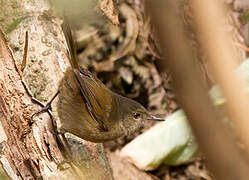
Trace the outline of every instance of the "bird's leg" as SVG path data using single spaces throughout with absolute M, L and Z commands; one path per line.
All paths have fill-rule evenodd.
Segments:
M 59 89 L 49 102 L 45 105 L 37 99 L 32 96 L 32 94 L 26 86 L 26 83 L 22 80 L 22 82 L 29 95 L 31 96 L 32 101 L 38 104 L 42 107 L 42 109 L 38 111 L 31 116 L 31 119 L 33 119 L 33 117 L 41 113 L 46 111 L 48 112 L 51 119 L 53 119 L 53 117 L 51 111 L 51 105 L 52 103 L 59 93 Z M 58 139 L 61 145 L 64 147 L 66 155 L 66 159 L 65 162 L 71 164 L 72 162 L 72 152 L 70 147 L 65 137 L 65 135 L 57 131 L 57 128 L 53 128 L 56 134 L 57 136 L 58 134 Z M 21 77 L 22 78 L 23 72 L 25 68 L 27 63 L 28 45 L 28 31 L 26 31 L 25 36 L 25 41 L 24 50 L 23 59 L 21 67 L 17 64 L 15 64 L 16 68 L 17 68 L 18 72 Z M 62 163 L 58 165 L 59 167 L 64 163 L 62 161 Z M 54 122 L 53 124 L 52 122 L 53 126 L 55 126 Z
M 72 155 L 73 154 L 71 150 L 70 146 L 68 143 L 66 138 L 65 137 L 64 133 L 57 131 L 56 123 L 53 122 L 55 121 L 52 121 L 53 127 L 53 131 L 55 132 L 54 136 L 55 134 L 57 137 L 58 143 L 60 148 L 63 152 L 64 155 L 66 159 L 61 162 L 58 164 L 57 165 L 60 170 L 65 170 L 70 167 L 65 166 L 65 164 L 70 164 L 71 168 L 72 167 L 73 159 L 74 159 Z M 51 119 L 53 120 L 53 118 L 51 111 L 51 105 L 52 103 L 59 93 L 59 89 L 57 92 L 49 102 L 45 105 L 37 99 L 33 98 L 31 99 L 34 101 L 41 106 L 42 106 L 42 109 L 38 111 L 32 115 L 32 120 L 33 118 L 33 117 L 41 113 L 46 111 L 48 112 Z
M 47 110 L 51 110 L 51 104 L 52 102 L 58 94 L 59 92 L 59 91 L 57 92 L 50 102 L 46 105 L 45 105 L 38 100 L 33 97 L 31 92 L 30 91 L 27 87 L 25 82 L 22 78 L 23 76 L 23 72 L 26 66 L 27 62 L 28 46 L 28 31 L 26 31 L 25 36 L 24 52 L 23 57 L 21 68 L 15 61 L 15 65 L 18 72 L 22 80 L 21 80 L 23 85 L 27 92 L 30 96 L 32 100 L 33 101 L 37 103 L 43 107 L 42 109 L 31 116 L 31 118 L 32 120 L 34 116 L 37 115 L 42 112 L 47 111 L 49 112 L 50 116 L 52 116 L 50 112 Z
M 67 169 L 68 168 L 63 165 L 68 164 L 70 164 L 72 168 L 72 164 L 74 161 L 74 159 L 72 151 L 70 146 L 65 136 L 65 134 L 59 134 L 58 139 L 60 143 L 62 148 L 63 148 L 63 149 L 62 153 L 63 152 L 66 159 L 62 162 L 61 161 L 58 165 L 58 169 L 63 170 Z
M 31 99 L 37 103 L 42 106 L 42 109 L 33 114 L 31 117 L 33 120 L 33 117 L 41 113 L 46 111 L 48 112 L 50 116 L 52 116 L 51 112 L 52 108 L 51 110 L 51 105 L 53 101 L 57 96 L 59 94 L 59 90 L 58 90 L 51 100 L 45 105 L 38 100 L 34 98 Z

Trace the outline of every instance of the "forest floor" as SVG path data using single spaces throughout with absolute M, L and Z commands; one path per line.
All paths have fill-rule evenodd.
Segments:
M 80 61 L 81 65 L 86 66 L 92 71 L 113 91 L 140 102 L 145 107 L 154 115 L 165 116 L 170 114 L 179 108 L 172 89 L 170 75 L 165 73 L 160 73 L 160 67 L 157 67 L 157 62 L 163 60 L 160 55 L 160 49 L 157 42 L 157 37 L 148 17 L 145 13 L 144 7 L 142 1 L 124 0 L 120 0 L 116 8 L 119 13 L 119 21 L 120 25 L 116 26 L 107 23 L 101 28 L 91 26 L 88 29 L 89 37 L 77 41 L 81 45 L 79 53 Z M 128 162 L 120 159 L 118 155 L 123 146 L 124 146 L 138 135 L 143 132 L 154 124 L 153 122 L 147 122 L 141 130 L 131 136 L 108 142 L 104 144 L 110 158 L 115 178 L 120 180 L 125 179 L 151 179 L 174 180 L 212 180 L 212 175 L 206 168 L 204 158 L 198 158 L 191 163 L 175 167 L 171 167 L 166 165 L 161 165 L 157 170 L 146 172 L 139 170 Z M 233 20 L 227 24 L 225 28 L 230 28 L 234 32 L 236 41 L 249 46 L 248 29 L 248 14 L 249 4 L 241 0 L 236 1 L 226 1 L 225 4 L 232 10 L 228 17 Z M 179 0 L 178 6 L 179 8 L 179 13 L 183 20 L 187 31 L 189 32 L 189 36 L 193 41 L 194 46 L 198 47 L 198 43 L 195 40 L 191 22 L 193 18 L 191 15 L 191 0 Z M 205 58 L 201 51 L 197 49 L 197 60 L 203 72 L 203 76 L 209 86 L 213 85 L 214 82 L 205 65 Z M 241 60 L 246 58 L 246 53 L 242 50 Z M 80 34 L 86 32 L 78 32 L 78 38 Z

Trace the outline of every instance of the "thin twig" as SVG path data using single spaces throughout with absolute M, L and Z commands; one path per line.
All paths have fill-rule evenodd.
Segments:
M 22 73 L 23 72 L 26 66 L 27 57 L 28 47 L 28 31 L 26 31 L 25 36 L 25 41 L 24 52 L 22 64 L 21 69 Z
M 246 51 L 247 52 L 249 52 L 249 47 L 247 47 L 247 46 L 242 44 L 238 42 L 234 42 L 235 45 L 240 48 Z

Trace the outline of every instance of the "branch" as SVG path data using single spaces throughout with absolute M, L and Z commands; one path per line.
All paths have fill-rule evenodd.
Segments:
M 212 171 L 215 175 L 217 179 L 225 179 L 229 180 L 238 179 L 243 179 L 248 177 L 248 165 L 241 153 L 237 148 L 230 133 L 227 132 L 222 123 L 221 118 L 217 112 L 213 107 L 206 88 L 204 86 L 200 78 L 201 76 L 194 63 L 194 58 L 191 53 L 191 49 L 184 33 L 183 28 L 174 10 L 174 6 L 169 2 L 173 1 L 161 1 L 158 0 L 154 1 L 147 1 L 148 10 L 150 11 L 155 24 L 158 29 L 162 50 L 165 60 L 159 62 L 161 67 L 169 69 L 172 75 L 173 83 L 179 103 L 184 109 L 196 136 L 201 149 L 205 154 L 207 158 L 207 162 Z

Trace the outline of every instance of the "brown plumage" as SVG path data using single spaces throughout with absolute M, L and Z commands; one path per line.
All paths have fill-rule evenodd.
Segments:
M 146 109 L 140 104 L 132 100 L 112 92 L 96 77 L 87 70 L 86 70 L 78 66 L 76 50 L 70 28 L 67 22 L 64 22 L 63 27 L 69 50 L 71 67 L 67 69 L 64 77 L 60 83 L 60 88 L 58 96 L 58 112 L 62 125 L 61 130 L 74 134 L 86 140 L 89 140 L 95 142 L 101 142 L 114 139 L 132 133 L 140 127 L 146 119 L 157 119 L 152 116 L 150 116 Z

